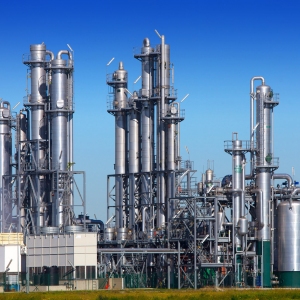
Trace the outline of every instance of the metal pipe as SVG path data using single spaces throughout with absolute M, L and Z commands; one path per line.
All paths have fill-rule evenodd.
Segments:
M 60 50 L 57 55 L 57 59 L 62 59 L 61 57 L 63 54 L 67 54 L 69 58 L 69 60 L 72 62 L 73 61 L 72 54 L 70 51 L 66 50 Z
M 54 58 L 54 53 L 52 51 L 46 50 L 46 55 L 49 55 L 50 57 L 51 62 L 53 59 L 54 61 L 55 56 Z
M 253 175 L 254 173 L 254 162 L 253 164 L 254 155 L 253 151 L 254 147 L 254 97 L 254 81 L 257 80 L 261 80 L 263 85 L 265 84 L 265 80 L 264 77 L 260 76 L 254 76 L 250 81 L 250 145 L 251 149 L 250 156 L 250 175 Z
M 293 178 L 288 174 L 281 173 L 277 173 L 272 175 L 272 180 L 279 179 L 286 179 L 288 183 L 288 188 L 290 188 L 293 184 Z
M 144 233 L 146 232 L 145 228 L 146 230 L 146 211 L 148 208 L 146 205 L 144 208 L 143 206 L 142 215 L 142 232 Z
M 260 193 L 259 194 L 260 196 L 257 202 L 258 203 L 260 207 L 259 208 L 260 215 L 259 216 L 260 220 L 259 218 L 259 225 L 261 228 L 265 225 L 263 221 L 264 217 L 264 207 L 262 202 L 263 200 L 263 191 L 260 189 L 253 189 L 250 191 L 256 194 Z
M 165 176 L 164 172 L 165 168 L 165 126 L 164 122 L 160 119 L 165 116 L 165 38 L 163 34 L 161 37 L 161 52 L 160 85 L 161 96 L 160 99 L 160 115 L 158 116 L 160 120 L 160 129 L 159 127 L 160 135 L 160 151 L 159 149 L 160 154 L 159 167 L 160 171 L 162 171 L 159 176 L 160 180 L 159 184 L 160 186 L 159 209 L 157 217 L 158 227 L 162 228 L 165 224 L 165 216 L 164 212 L 165 200 Z

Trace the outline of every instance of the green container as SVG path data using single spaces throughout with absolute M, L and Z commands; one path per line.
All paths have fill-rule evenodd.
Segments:
M 258 241 L 257 244 L 257 255 L 259 255 L 258 264 L 259 262 L 259 268 L 264 271 L 263 272 L 262 277 L 263 283 L 263 287 L 271 287 L 271 246 L 270 241 Z
M 279 271 L 278 274 L 279 286 L 282 287 L 300 288 L 300 271 Z

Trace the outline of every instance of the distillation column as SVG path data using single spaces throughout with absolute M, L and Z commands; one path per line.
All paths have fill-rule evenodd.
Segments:
M 51 153 L 52 163 L 51 170 L 54 171 L 53 176 L 53 184 L 54 194 L 52 224 L 57 227 L 61 228 L 66 225 L 70 225 L 70 218 L 71 210 L 70 196 L 66 189 L 65 174 L 62 173 L 69 170 L 70 158 L 69 147 L 70 149 L 69 140 L 70 130 L 68 121 L 69 115 L 69 97 L 73 95 L 69 95 L 69 75 L 73 70 L 72 54 L 68 51 L 64 50 L 58 53 L 57 58 L 51 61 L 52 82 L 51 87 L 51 139 Z M 68 54 L 69 58 L 68 66 L 66 61 L 61 58 L 62 54 Z
M 113 73 L 111 80 L 106 83 L 113 87 L 114 91 L 113 112 L 115 116 L 115 222 L 117 230 L 125 227 L 123 215 L 124 201 L 124 176 L 126 172 L 126 155 L 127 151 L 126 142 L 127 118 L 126 114 L 127 100 L 127 71 L 123 69 L 123 64 L 121 61 L 119 64 L 119 69 Z
M 20 216 L 17 222 L 17 232 L 21 232 L 21 228 L 25 228 L 26 224 L 26 214 L 25 205 L 24 201 L 25 195 L 23 195 L 25 186 L 25 178 L 24 174 L 25 164 L 25 151 L 28 134 L 28 110 L 26 110 L 27 114 L 24 114 L 24 110 L 23 108 L 17 116 L 16 125 L 16 144 L 15 146 L 17 150 L 15 155 L 17 163 L 18 174 L 19 174 L 17 183 L 18 185 L 17 189 L 18 207 Z
M 9 102 L 5 101 L 1 101 L 0 104 L 0 200 L 1 198 L 0 205 L 1 214 L 0 217 L 0 232 L 3 233 L 9 232 L 12 221 L 12 212 L 11 193 L 11 189 L 10 185 L 11 177 L 9 177 L 12 173 L 11 164 L 12 146 L 11 129 L 10 125 L 11 117 L 10 106 Z
M 161 39 L 160 53 L 161 51 L 160 60 L 160 72 L 159 76 L 160 98 L 158 102 L 157 117 L 158 141 L 157 145 L 158 155 L 157 154 L 158 159 L 157 161 L 159 174 L 158 191 L 158 200 L 157 223 L 157 227 L 161 228 L 165 226 L 166 208 L 165 206 L 166 202 L 166 198 L 170 196 L 166 194 L 166 185 L 165 170 L 167 169 L 166 160 L 166 151 L 168 142 L 166 138 L 166 124 L 163 119 L 166 115 L 168 108 L 168 102 L 165 100 L 168 95 L 170 80 L 169 68 L 170 58 L 170 46 L 165 44 L 165 38 L 162 34 Z
M 30 57 L 24 64 L 29 65 L 31 73 L 31 93 L 29 96 L 29 104 L 31 112 L 30 117 L 30 126 L 31 138 L 30 142 L 31 146 L 31 166 L 33 178 L 33 185 L 30 194 L 31 200 L 29 205 L 32 209 L 33 215 L 33 224 L 36 228 L 36 232 L 39 234 L 40 227 L 44 225 L 44 211 L 48 203 L 47 198 L 46 175 L 41 171 L 47 169 L 46 148 L 47 131 L 46 130 L 46 121 L 44 107 L 47 96 L 46 78 L 45 63 L 45 57 L 47 53 L 45 44 L 30 45 Z
M 153 104 L 150 98 L 153 92 L 153 75 L 154 70 L 153 59 L 153 48 L 150 47 L 150 42 L 148 38 L 145 38 L 143 42 L 142 53 L 139 57 L 142 59 L 142 88 L 140 91 L 141 102 L 142 106 L 141 117 L 141 150 L 141 170 L 142 174 L 141 181 L 141 208 L 143 216 L 143 222 L 148 221 L 151 214 L 150 207 L 152 208 L 151 185 L 154 181 L 151 174 L 153 170 L 153 147 L 152 149 L 153 141 L 153 134 L 152 130 L 153 124 Z M 142 224 L 143 230 L 145 229 L 146 224 Z
M 234 248 L 234 254 L 236 258 L 235 262 L 236 284 L 240 287 L 242 279 L 241 275 L 242 271 L 242 254 L 238 255 L 237 253 L 243 251 L 243 249 L 247 245 L 243 245 L 243 236 L 247 233 L 248 223 L 245 217 L 245 199 L 244 182 L 245 178 L 244 173 L 244 165 L 245 165 L 243 149 L 242 141 L 237 139 L 237 132 L 232 135 L 236 135 L 236 139 L 233 138 L 232 143 L 232 192 L 233 214 L 232 223 L 233 221 L 233 239 L 235 247 Z
M 129 198 L 129 222 L 128 227 L 134 231 L 135 217 L 136 212 L 135 205 L 136 199 L 135 193 L 136 195 L 136 179 L 137 181 L 136 175 L 139 171 L 139 125 L 140 115 L 136 107 L 137 103 L 138 96 L 135 91 L 129 102 L 131 107 L 129 115 L 129 189 L 130 193 Z
M 256 214 L 258 217 L 258 236 L 257 253 L 259 256 L 259 266 L 262 276 L 262 287 L 271 287 L 271 254 L 270 239 L 271 235 L 270 218 L 270 209 L 269 202 L 271 199 L 271 177 L 274 170 L 273 162 L 272 143 L 272 117 L 273 107 L 279 103 L 272 100 L 273 96 L 273 92 L 269 86 L 263 84 L 256 88 L 256 113 L 257 131 L 256 135 L 257 151 L 255 166 L 255 171 L 256 175 L 255 179 L 255 183 L 259 192 L 256 197 Z

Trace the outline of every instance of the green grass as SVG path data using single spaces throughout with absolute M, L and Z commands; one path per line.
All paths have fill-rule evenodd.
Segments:
M 235 289 L 210 289 L 188 290 L 165 290 L 151 289 L 147 290 L 137 289 L 132 290 L 112 291 L 105 291 L 101 290 L 95 291 L 83 291 L 61 292 L 33 292 L 28 294 L 24 293 L 8 293 L 0 294 L 0 299 L 11 300 L 16 300 L 20 299 L 29 300 L 46 300 L 50 299 L 65 300 L 69 299 L 74 300 L 104 300 L 125 299 L 131 300 L 146 299 L 155 300 L 166 299 L 170 300 L 177 299 L 185 300 L 192 299 L 217 299 L 228 300 L 249 299 L 253 300 L 260 299 L 300 299 L 300 290 L 292 289 L 275 289 L 269 290 L 253 289 L 249 290 Z

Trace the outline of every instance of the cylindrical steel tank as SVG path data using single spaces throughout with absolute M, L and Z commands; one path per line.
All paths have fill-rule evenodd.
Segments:
M 205 175 L 206 175 L 205 178 L 205 182 L 207 187 L 210 187 L 212 185 L 213 179 L 213 170 L 209 169 L 207 169 Z
M 115 239 L 115 228 L 105 228 L 105 241 L 111 241 Z
M 59 234 L 59 228 L 57 227 L 52 227 L 48 226 L 50 227 L 41 227 L 41 233 L 42 235 Z
M 10 106 L 9 102 L 5 101 L 1 101 L 0 104 L 0 200 L 1 198 L 0 205 L 1 212 L 0 221 L 0 232 L 8 232 L 10 226 L 12 221 L 12 211 L 11 190 L 10 185 L 11 177 L 2 177 L 5 176 L 11 176 L 12 172 L 11 165 L 12 145 L 11 130 L 10 125 L 11 117 Z
M 242 236 L 246 235 L 248 232 L 248 220 L 244 217 L 240 217 L 238 221 L 238 234 Z
M 117 235 L 116 239 L 119 240 L 126 240 L 128 236 L 128 233 L 129 229 L 127 228 L 117 228 Z
M 73 233 L 82 232 L 83 230 L 83 226 L 81 225 L 67 225 L 69 226 L 65 226 L 65 233 Z
M 300 201 L 292 201 L 291 206 L 288 200 L 280 203 L 277 208 L 278 214 L 278 262 L 279 282 L 281 286 L 290 287 L 300 287 L 300 218 Z
M 52 147 L 51 151 L 52 163 L 52 170 L 66 170 L 68 161 L 67 160 L 68 156 L 67 139 L 67 119 L 68 113 L 66 110 L 68 95 L 68 82 L 66 64 L 66 60 L 58 59 L 52 60 L 52 73 L 51 96 L 51 109 L 56 112 L 52 112 L 51 129 L 51 135 Z
M 296 201 L 293 201 L 291 206 L 288 200 L 279 204 L 277 210 L 278 208 L 278 271 L 300 271 L 300 202 Z
M 223 225 L 225 218 L 225 216 L 224 211 L 219 211 L 217 214 L 217 228 L 218 232 L 224 232 L 225 229 Z

